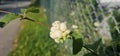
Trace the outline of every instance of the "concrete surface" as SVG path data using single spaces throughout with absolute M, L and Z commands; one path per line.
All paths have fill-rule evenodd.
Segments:
M 13 47 L 13 43 L 15 39 L 15 38 L 19 32 L 21 23 L 20 19 L 17 19 L 12 21 L 3 28 L 0 30 L 0 56 L 7 56 L 7 55 L 12 47 Z

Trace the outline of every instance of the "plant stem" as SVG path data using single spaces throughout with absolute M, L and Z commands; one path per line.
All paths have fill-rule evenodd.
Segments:
M 50 26 L 43 23 L 39 21 L 37 21 L 33 19 L 26 17 L 23 15 L 21 15 L 21 20 L 25 19 L 36 23 L 37 24 L 43 25 L 44 26 L 48 28 L 49 30 Z
M 48 28 L 49 30 L 49 26 L 39 21 L 34 20 L 29 18 L 24 15 L 18 14 L 21 16 L 21 20 L 25 19 L 36 23 L 44 26 Z M 12 13 L 1 9 L 0 8 L 0 12 L 8 14 L 8 13 Z
M 82 46 L 89 51 L 96 56 L 98 56 L 98 54 L 96 52 L 85 46 Z

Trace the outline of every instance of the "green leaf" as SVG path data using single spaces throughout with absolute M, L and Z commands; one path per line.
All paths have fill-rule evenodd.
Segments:
M 95 56 L 95 55 L 91 53 L 86 53 L 88 54 L 84 54 L 84 56 Z
M 4 22 L 0 22 L 0 26 L 1 28 L 4 27 L 5 23 Z
M 39 13 L 40 9 L 39 11 L 39 8 L 31 7 L 27 9 L 21 9 L 21 13 L 26 14 L 30 12 L 35 13 Z
M 83 46 L 83 42 L 82 38 L 77 38 L 79 39 L 73 39 L 73 53 L 74 55 L 78 53 L 80 50 L 81 52 L 81 50 Z
M 27 12 L 38 13 L 39 13 L 40 9 L 39 11 L 39 8 L 31 7 L 27 9 Z
M 95 51 L 96 51 L 99 46 L 101 42 L 101 39 L 98 40 L 92 44 L 90 44 L 84 45 L 87 47 Z
M 14 13 L 10 13 L 6 15 L 2 17 L 2 18 L 1 22 L 5 24 L 4 25 L 10 22 L 10 21 L 15 19 L 19 17 L 20 16 Z
M 83 41 L 81 36 L 79 32 L 79 30 L 75 30 L 71 33 L 73 37 L 73 54 L 76 55 L 80 50 L 81 52 L 81 50 L 83 46 Z
M 27 9 L 21 9 L 21 13 L 26 13 L 27 11 Z

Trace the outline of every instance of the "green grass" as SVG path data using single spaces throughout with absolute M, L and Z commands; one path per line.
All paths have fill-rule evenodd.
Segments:
M 55 55 L 57 52 L 57 48 L 56 48 L 57 46 L 54 42 L 49 36 L 49 30 L 46 26 L 39 24 L 36 23 L 28 20 L 22 20 L 21 29 L 20 33 L 18 34 L 16 38 L 17 42 L 15 43 L 14 47 L 11 52 L 10 52 L 8 56 L 55 56 Z M 41 8 L 39 13 L 33 13 L 31 12 L 27 13 L 27 15 L 28 17 L 37 21 L 39 21 L 43 23 L 48 25 L 47 21 L 48 22 L 48 20 L 46 18 L 46 17 L 42 9 Z M 17 17 L 13 18 L 12 16 L 12 19 L 7 17 L 5 18 L 0 22 L 4 22 L 7 23 L 12 20 L 16 18 Z

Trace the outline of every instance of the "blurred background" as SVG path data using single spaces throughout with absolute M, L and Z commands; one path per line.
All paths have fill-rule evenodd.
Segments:
M 0 0 L 0 10 L 3 10 L 12 12 L 16 13 L 20 13 L 20 9 L 23 8 L 28 7 L 29 3 L 30 5 L 30 0 Z M 0 19 L 1 17 L 2 16 L 6 14 L 4 13 L 0 13 Z

